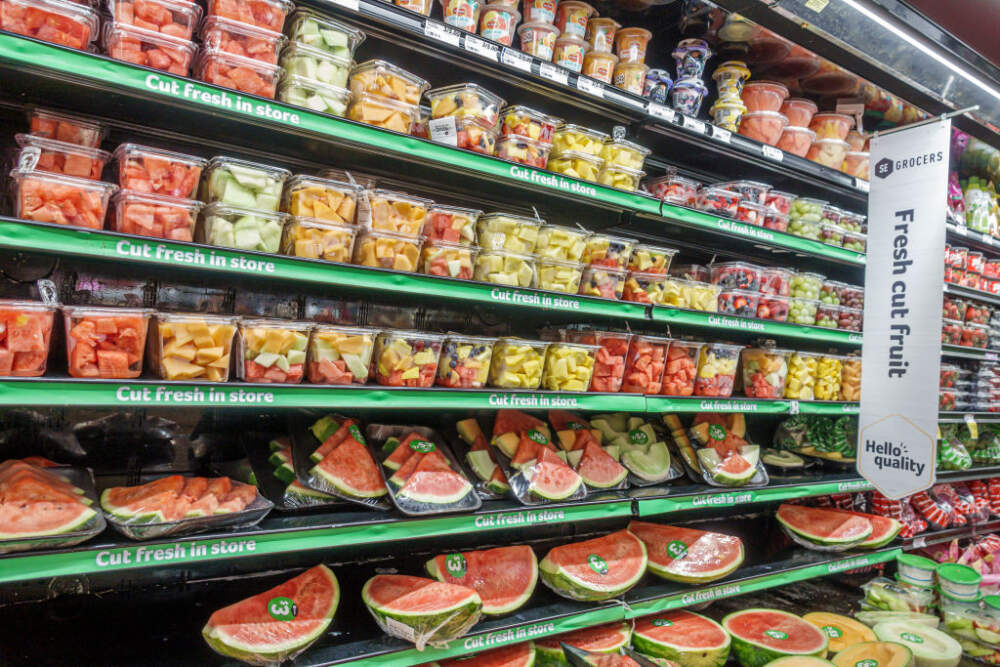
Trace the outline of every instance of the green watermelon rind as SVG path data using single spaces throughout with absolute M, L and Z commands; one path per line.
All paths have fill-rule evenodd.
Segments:
M 285 495 L 299 501 L 312 503 L 318 501 L 322 501 L 327 504 L 337 498 L 326 493 L 311 488 L 300 483 L 296 486 L 294 481 L 285 488 Z
M 126 509 L 122 506 L 112 503 L 110 497 L 116 488 L 108 488 L 103 491 L 100 498 L 100 504 L 104 512 L 116 518 L 133 523 L 140 523 L 159 522 L 163 521 L 162 515 L 159 510 L 153 510 L 142 512 L 133 512 Z
M 695 667 L 722 667 L 727 662 L 731 648 L 731 639 L 729 633 L 718 623 L 714 620 L 693 612 L 688 612 L 717 627 L 725 636 L 725 642 L 719 646 L 694 648 L 686 647 L 678 647 L 643 635 L 635 630 L 632 635 L 632 644 L 634 649 L 644 655 L 662 659 L 677 661 L 686 666 Z
M 287 484 L 290 484 L 295 481 L 296 477 L 294 470 L 290 464 L 286 463 L 275 468 L 272 475 L 279 480 Z
M 338 581 L 332 571 L 324 565 L 319 565 L 331 584 L 334 592 L 329 607 L 323 616 L 325 620 L 312 632 L 305 636 L 293 639 L 283 644 L 275 644 L 262 651 L 259 647 L 251 647 L 226 640 L 224 631 L 208 624 L 202 630 L 203 637 L 210 647 L 219 654 L 253 664 L 262 665 L 272 664 L 283 661 L 307 647 L 316 640 L 325 632 L 333 618 L 339 605 L 341 592 Z
M 617 486 L 627 477 L 629 470 L 625 467 L 621 465 L 621 470 L 618 475 L 618 476 L 607 482 L 599 482 L 596 480 L 588 478 L 578 471 L 577 471 L 583 481 L 588 487 L 598 489 L 613 488 Z
M 790 523 L 781 517 L 780 512 L 776 512 L 775 517 L 781 525 L 791 532 L 814 544 L 830 546 L 838 545 L 847 548 L 861 544 L 870 537 L 872 530 L 869 521 L 869 531 L 859 538 L 856 536 L 849 539 L 831 539 L 812 533 L 807 532 L 800 527 L 794 526 Z
M 535 658 L 534 667 L 567 667 L 572 664 L 566 659 L 565 654 L 561 646 L 550 647 L 535 643 Z M 622 637 L 621 641 L 617 644 L 599 649 L 590 648 L 585 649 L 593 653 L 601 653 L 608 654 L 617 653 L 628 644 L 631 637 L 631 627 L 627 624 L 622 624 L 623 628 Z
M 428 613 L 405 613 L 387 610 L 379 606 L 370 598 L 369 589 L 374 577 L 366 582 L 362 590 L 362 600 L 380 627 L 388 634 L 395 636 L 388 627 L 385 619 L 390 618 L 412 629 L 415 635 L 422 639 L 419 645 L 427 644 L 440 645 L 463 636 L 481 618 L 482 601 L 477 594 L 448 608 Z
M 488 490 L 497 495 L 504 495 L 511 491 L 511 487 L 507 484 L 496 480 L 491 480 L 485 485 Z
M 68 521 L 59 527 L 40 531 L 9 533 L 0 532 L 0 539 L 5 540 L 12 540 L 61 535 L 72 532 L 83 530 L 88 523 L 93 522 L 97 515 L 97 511 L 83 504 L 80 504 L 81 514 Z
M 396 493 L 397 498 L 404 498 L 413 502 L 434 505 L 446 505 L 458 503 L 475 489 L 469 481 L 462 477 L 464 483 L 461 490 L 450 495 L 432 494 L 415 494 L 411 491 L 407 491 L 405 487 Z
M 890 517 L 885 517 L 890 519 L 893 523 L 893 530 L 887 533 L 883 538 L 876 541 L 871 541 L 871 536 L 865 541 L 857 545 L 857 548 L 868 549 L 875 549 L 886 545 L 897 537 L 902 530 L 903 526 L 902 522 Z
M 635 586 L 642 578 L 648 566 L 648 554 L 644 543 L 637 538 L 633 538 L 640 544 L 643 554 L 643 564 L 632 578 L 620 586 L 601 590 L 594 589 L 575 579 L 560 566 L 552 561 L 547 553 L 539 565 L 539 570 L 542 580 L 550 589 L 559 594 L 574 600 L 585 601 L 601 601 L 608 600 L 623 594 Z
M 508 605 L 488 608 L 484 601 L 482 609 L 483 615 L 490 616 L 502 616 L 513 612 L 524 606 L 531 598 L 537 585 L 538 573 L 538 566 L 537 559 L 533 555 L 532 560 L 532 573 L 530 577 L 530 585 L 525 587 L 524 591 L 518 598 Z M 437 565 L 436 558 L 431 558 L 425 565 L 425 569 L 431 577 L 441 582 L 448 583 L 440 571 Z
M 778 613 L 807 623 L 798 616 L 780 610 L 761 608 L 752 608 L 731 613 L 724 617 L 721 624 L 724 628 L 731 635 L 733 652 L 742 667 L 765 667 L 768 663 L 783 657 L 804 656 L 825 657 L 829 641 L 823 632 L 817 633 L 823 637 L 824 641 L 820 648 L 811 652 L 789 652 L 760 645 L 748 639 L 738 636 L 729 627 L 730 620 L 739 616 L 755 613 Z
M 384 496 L 388 493 L 387 489 L 384 487 L 374 492 L 362 492 L 354 488 L 348 484 L 343 479 L 332 474 L 323 469 L 318 464 L 309 470 L 310 475 L 321 480 L 327 484 L 329 488 L 335 489 L 337 493 L 354 498 L 366 499 L 373 498 L 378 498 Z
M 722 578 L 729 575 L 741 566 L 745 558 L 745 549 L 741 543 L 739 557 L 731 564 L 713 571 L 708 571 L 698 576 L 685 576 L 676 574 L 670 571 L 669 567 L 663 567 L 656 563 L 652 559 L 648 559 L 648 570 L 658 577 L 667 580 L 682 583 L 697 584 L 708 583 Z
M 571 468 L 567 468 L 575 474 L 575 480 L 572 486 L 568 486 L 559 493 L 554 493 L 542 492 L 532 480 L 529 484 L 529 491 L 541 498 L 548 500 L 563 500 L 575 494 L 583 483 L 583 480 L 578 473 Z

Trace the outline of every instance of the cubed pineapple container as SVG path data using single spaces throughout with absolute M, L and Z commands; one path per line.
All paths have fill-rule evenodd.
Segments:
M 149 336 L 150 344 L 149 348 L 150 366 L 163 380 L 225 382 L 229 380 L 232 344 L 238 317 L 202 314 L 158 313 Z

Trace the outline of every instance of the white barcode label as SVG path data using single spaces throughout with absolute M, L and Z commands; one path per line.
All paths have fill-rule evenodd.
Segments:
M 864 192 L 870 192 L 870 185 L 869 181 L 863 179 L 855 178 L 854 182 L 856 189 L 860 190 Z
M 927 542 L 926 537 L 922 536 L 917 536 L 913 541 L 913 547 L 918 548 L 922 548 L 926 546 Z
M 539 73 L 541 77 L 564 85 L 568 85 L 568 72 L 562 68 L 548 63 L 540 63 Z
M 425 27 L 424 31 L 426 36 L 441 42 L 449 44 L 456 47 L 460 45 L 462 33 L 456 29 L 434 21 L 429 20 L 425 22 Z
M 498 53 L 498 49 L 483 40 L 477 38 L 466 34 L 464 42 L 464 48 L 468 51 L 484 57 L 496 63 L 499 58 Z
M 649 102 L 647 108 L 647 113 L 652 116 L 658 118 L 671 122 L 675 121 L 676 113 L 673 109 L 657 103 Z
M 789 406 L 790 414 L 794 415 L 798 415 L 800 411 L 800 406 L 798 400 L 791 400 Z
M 731 142 L 731 132 L 722 128 L 716 126 L 712 126 L 712 137 L 722 142 L 727 144 Z
M 580 75 L 577 79 L 577 88 L 581 91 L 597 97 L 603 98 L 604 94 L 603 86 L 598 82 L 586 76 Z
M 954 225 L 953 230 L 956 234 L 964 236 L 967 234 L 967 228 L 963 225 Z
M 387 633 L 398 638 L 404 639 L 411 642 L 415 642 L 416 638 L 416 631 L 411 627 L 389 616 L 384 616 L 383 621 Z
M 333 0 L 334 4 L 336 4 L 342 7 L 355 11 L 359 11 L 359 0 Z
M 767 158 L 779 162 L 783 161 L 783 152 L 779 149 L 765 144 L 762 148 L 762 154 Z
M 683 125 L 688 128 L 699 134 L 705 134 L 706 130 L 705 123 L 685 115 L 681 117 Z
M 519 51 L 509 48 L 504 48 L 501 57 L 501 61 L 505 64 L 530 73 L 532 60 L 530 56 Z
M 429 133 L 432 140 L 436 142 L 453 146 L 457 146 L 457 130 L 454 117 L 448 116 L 443 118 L 433 119 L 428 122 Z

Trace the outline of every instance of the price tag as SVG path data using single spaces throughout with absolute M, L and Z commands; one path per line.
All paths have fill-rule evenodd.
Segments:
M 485 41 L 466 34 L 464 42 L 464 49 L 470 52 L 486 58 L 494 62 L 499 61 L 499 49 Z
M 541 63 L 539 69 L 539 75 L 543 78 L 559 83 L 563 85 L 568 85 L 568 72 L 562 68 L 553 65 L 549 63 Z
M 779 162 L 783 161 L 783 152 L 779 149 L 765 144 L 762 148 L 762 152 L 763 156 L 769 159 Z
M 504 48 L 501 57 L 501 61 L 505 64 L 530 73 L 532 60 L 530 56 L 519 51 L 509 48 Z
M 993 362 L 999 361 L 998 360 L 998 356 L 996 352 L 987 352 L 985 353 L 985 357 L 986 361 Z
M 722 142 L 727 144 L 731 142 L 731 132 L 722 128 L 716 126 L 712 126 L 712 137 Z
M 448 116 L 443 118 L 433 119 L 428 122 L 429 133 L 432 140 L 436 142 L 457 147 L 457 131 L 454 116 Z
M 789 410 L 791 415 L 798 415 L 800 411 L 800 406 L 798 400 L 790 400 L 790 406 Z
M 986 234 L 982 234 L 982 241 L 987 245 L 994 245 L 994 240 L 992 236 Z
M 694 131 L 699 134 L 706 134 L 706 127 L 705 123 L 685 115 L 682 115 L 682 122 L 683 126 Z
M 967 235 L 967 228 L 963 225 L 954 225 L 953 230 L 956 234 L 963 236 Z
M 577 79 L 577 88 L 583 92 L 598 97 L 603 98 L 604 94 L 604 90 L 601 84 L 586 76 L 580 75 Z
M 462 34 L 458 30 L 434 21 L 429 20 L 425 22 L 424 31 L 426 36 L 441 42 L 449 44 L 456 47 L 460 45 Z
M 855 188 L 864 192 L 870 192 L 870 185 L 869 181 L 863 179 L 855 178 L 854 181 Z
M 925 536 L 919 536 L 914 539 L 912 544 L 914 548 L 922 548 L 926 546 L 927 542 Z
M 359 0 L 333 0 L 334 4 L 338 5 L 345 8 L 355 11 L 359 11 Z
M 671 122 L 674 122 L 676 116 L 676 112 L 668 107 L 654 102 L 649 102 L 647 106 L 647 113 L 651 116 Z

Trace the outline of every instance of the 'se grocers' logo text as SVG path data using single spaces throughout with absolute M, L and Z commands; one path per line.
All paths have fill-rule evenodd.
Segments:
M 900 171 L 914 167 L 943 161 L 943 151 L 936 151 L 938 152 L 918 155 L 893 161 L 891 158 L 883 158 L 877 162 L 874 168 L 874 172 L 876 176 L 882 179 L 886 178 L 896 171 Z

